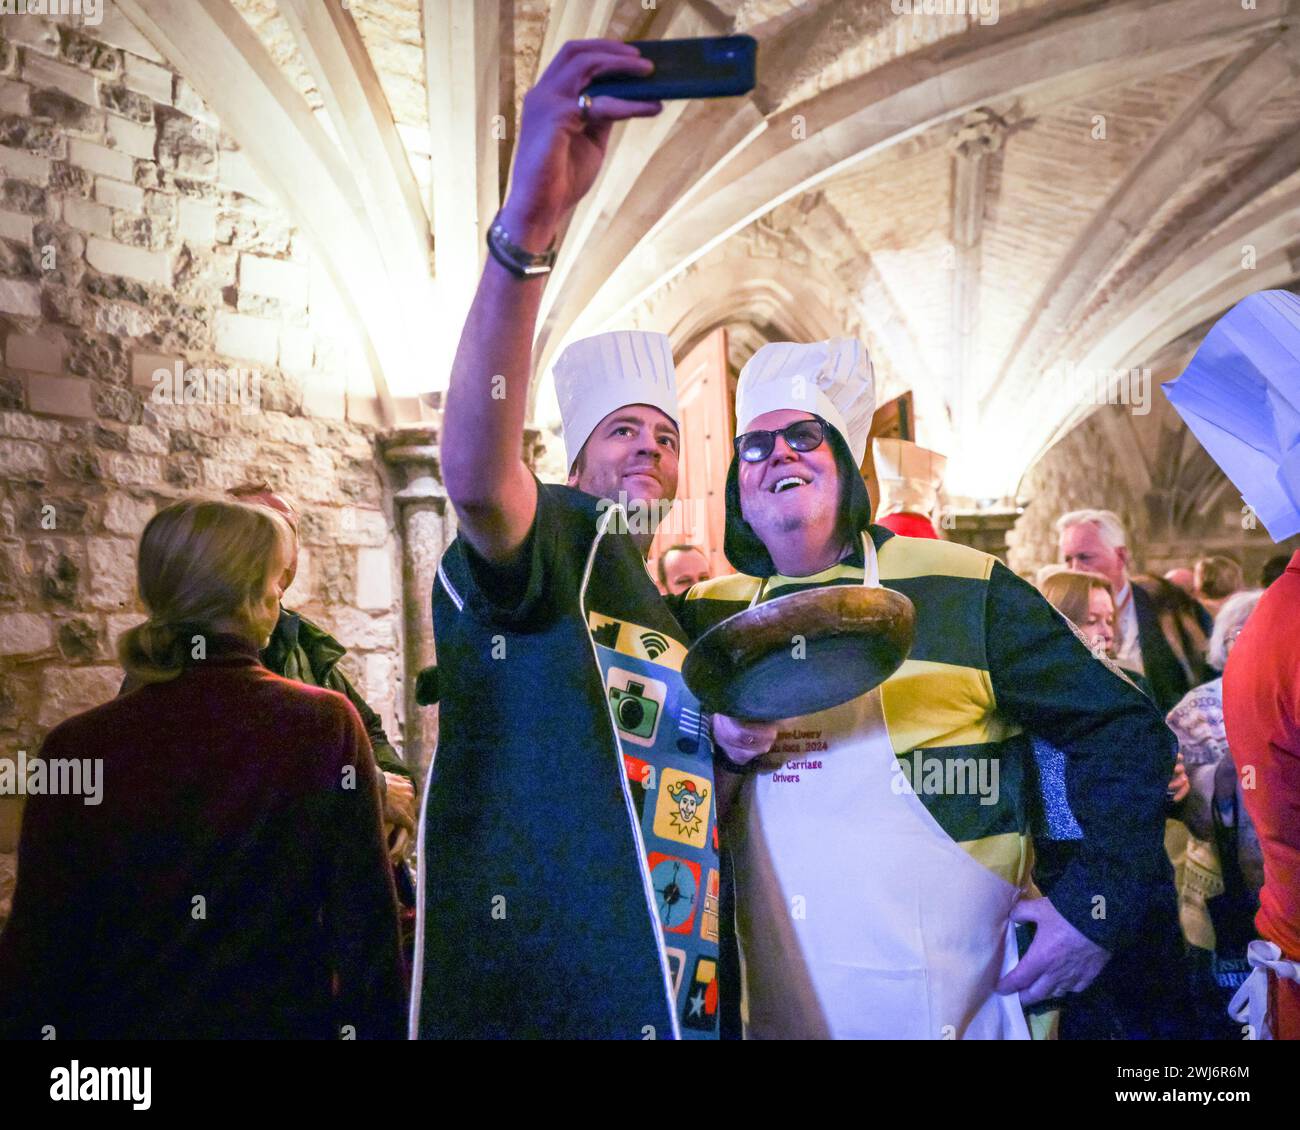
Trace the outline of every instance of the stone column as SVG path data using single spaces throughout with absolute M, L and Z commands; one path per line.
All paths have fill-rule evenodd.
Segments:
M 397 430 L 380 439 L 380 452 L 394 479 L 393 503 L 402 555 L 402 622 L 403 644 L 401 661 L 404 717 L 404 750 L 422 788 L 437 740 L 437 707 L 416 705 L 415 696 L 417 672 L 436 662 L 432 625 L 431 596 L 438 563 L 454 536 L 454 516 L 442 484 L 439 457 L 440 413 L 437 420 Z
M 982 236 L 985 213 L 992 210 L 996 202 L 990 198 L 991 186 L 1000 182 L 991 175 L 1001 161 L 1000 151 L 1007 124 L 991 110 L 981 107 L 966 114 L 948 145 L 953 155 L 953 182 L 951 228 L 954 252 L 952 264 L 949 399 L 955 429 L 959 434 L 972 425 L 978 407 L 975 365 L 982 266 Z
M 396 430 L 380 438 L 379 448 L 394 481 L 394 512 L 401 541 L 403 598 L 403 650 L 402 659 L 405 752 L 422 788 L 438 740 L 437 706 L 419 706 L 415 700 L 417 672 L 437 662 L 432 620 L 432 591 L 440 559 L 456 535 L 455 516 L 442 483 L 440 461 L 441 412 L 434 420 Z M 526 428 L 521 455 L 529 469 L 535 472 L 547 449 L 539 430 Z
M 943 517 L 943 536 L 948 540 L 969 546 L 993 555 L 1006 562 L 1008 550 L 1008 535 L 1023 511 L 1019 509 L 946 512 Z

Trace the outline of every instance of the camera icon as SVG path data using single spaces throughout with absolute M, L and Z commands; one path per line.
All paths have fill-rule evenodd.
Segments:
M 647 747 L 654 745 L 667 696 L 667 685 L 660 681 L 622 668 L 611 668 L 608 677 L 608 690 L 611 712 L 622 739 Z

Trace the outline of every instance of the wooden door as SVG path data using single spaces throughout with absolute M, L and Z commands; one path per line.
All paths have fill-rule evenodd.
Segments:
M 677 363 L 678 395 L 682 440 L 676 505 L 657 533 L 648 559 L 656 580 L 659 553 L 673 545 L 686 543 L 698 546 L 708 558 L 713 577 L 734 572 L 723 554 L 725 523 L 725 483 L 733 449 L 734 417 L 734 383 L 728 371 L 726 332 L 721 327 L 710 334 Z

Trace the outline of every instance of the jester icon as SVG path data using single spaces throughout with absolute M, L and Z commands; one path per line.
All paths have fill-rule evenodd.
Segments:
M 672 828 L 689 836 L 699 834 L 701 825 L 700 807 L 710 794 L 707 788 L 699 790 L 693 780 L 685 779 L 668 786 L 667 791 L 670 798 L 677 805 L 677 810 L 669 815 Z

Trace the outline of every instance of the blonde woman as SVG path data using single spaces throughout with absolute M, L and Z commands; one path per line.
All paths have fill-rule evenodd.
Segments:
M 1061 1038 L 1181 1038 L 1190 1034 L 1192 1022 L 1173 896 L 1177 884 L 1186 830 L 1177 820 L 1166 819 L 1166 850 L 1175 869 L 1173 886 L 1153 892 L 1143 931 L 1150 953 L 1162 955 L 1154 964 L 1163 967 L 1162 981 L 1152 979 L 1147 962 L 1125 949 L 1118 952 L 1090 995 L 1076 1002 L 1062 1020 Z M 1094 655 L 1114 665 L 1117 640 L 1115 592 L 1109 578 L 1097 573 L 1059 568 L 1041 572 L 1038 587 L 1046 599 L 1072 624 Z M 1039 792 L 1034 819 L 1037 860 L 1035 873 L 1041 884 L 1052 885 L 1067 865 L 1072 843 L 1083 836 L 1065 794 L 1064 754 L 1038 736 L 1031 737 Z M 1189 785 L 1180 755 L 1167 789 L 1172 803 L 1186 797 Z M 1151 699 L 1151 688 L 1141 674 L 1120 666 L 1121 671 Z
M 142 687 L 57 726 L 44 741 L 43 757 L 92 759 L 102 766 L 100 804 L 75 795 L 30 796 L 24 816 L 12 913 L 0 943 L 0 1036 L 24 1038 L 285 1038 L 401 1037 L 404 1026 L 404 992 L 393 885 L 383 836 L 376 772 L 360 717 L 343 695 L 275 676 L 257 661 L 276 622 L 293 546 L 288 525 L 267 508 L 215 500 L 177 502 L 157 513 L 144 529 L 139 552 L 139 590 L 150 617 L 121 638 L 120 659 Z
M 1115 641 L 1115 606 L 1113 589 L 1109 580 L 1099 574 L 1057 568 L 1041 578 L 1038 586 L 1044 597 L 1076 627 L 1094 653 L 1113 658 Z
M 1116 612 L 1112 584 L 1103 575 L 1089 572 L 1061 570 L 1044 577 L 1039 587 L 1046 599 L 1074 625 L 1094 654 L 1114 661 L 1116 638 L 1115 620 Z M 1169 797 L 1175 804 L 1183 801 L 1188 794 L 1189 784 L 1180 753 L 1169 787 Z M 1121 667 L 1125 675 L 1149 697 L 1153 697 L 1150 686 L 1144 677 L 1137 672 Z

